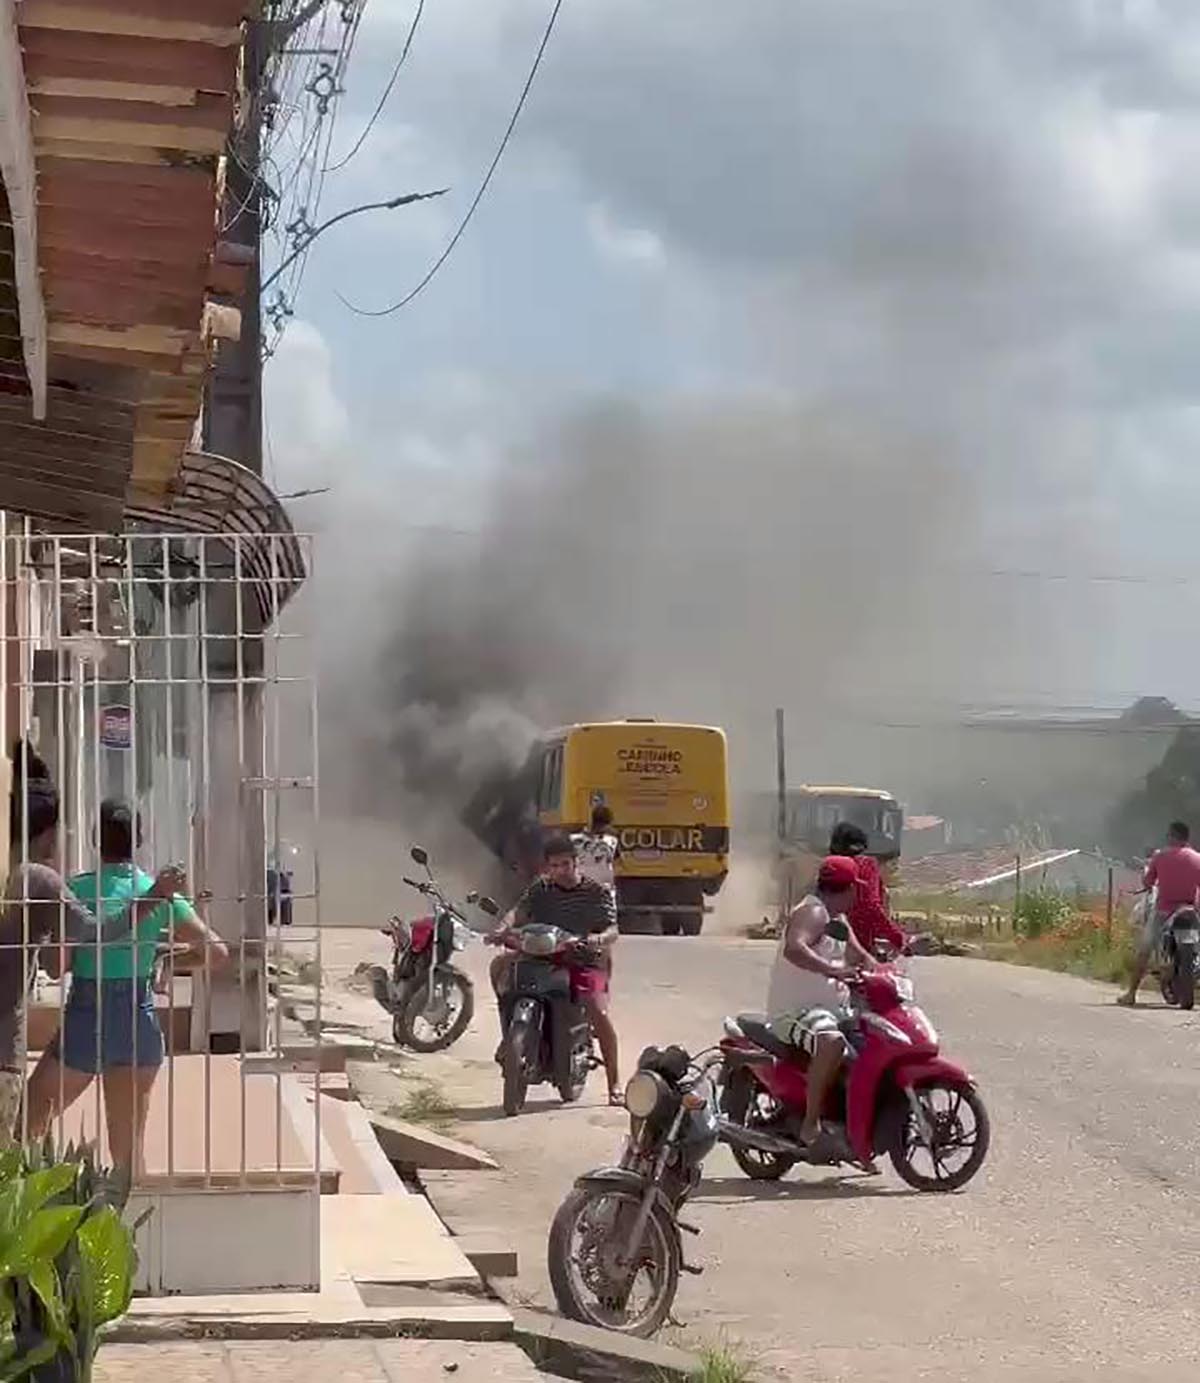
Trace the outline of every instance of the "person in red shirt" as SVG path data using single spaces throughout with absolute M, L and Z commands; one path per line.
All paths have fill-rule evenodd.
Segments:
M 890 916 L 887 893 L 877 861 L 868 852 L 868 837 L 860 827 L 846 821 L 836 825 L 831 836 L 830 855 L 853 858 L 857 871 L 854 902 L 846 917 L 858 941 L 873 956 L 876 944 L 881 941 L 897 951 L 902 951 L 908 943 L 907 935 Z
M 1146 888 L 1158 890 L 1152 904 L 1147 900 L 1141 938 L 1135 958 L 1130 987 L 1117 1001 L 1124 1006 L 1135 1006 L 1138 989 L 1157 950 L 1165 923 L 1179 908 L 1195 906 L 1200 895 L 1200 853 L 1190 846 L 1190 827 L 1180 820 L 1169 825 L 1166 847 L 1155 852 L 1145 870 L 1143 881 Z

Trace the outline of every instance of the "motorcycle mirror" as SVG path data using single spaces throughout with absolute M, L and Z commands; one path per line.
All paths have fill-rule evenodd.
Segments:
M 476 904 L 479 900 L 479 895 L 477 891 L 473 890 L 466 894 L 466 902 L 469 904 Z
M 410 852 L 410 855 L 413 861 L 420 866 L 427 867 L 429 862 L 429 856 L 427 851 L 421 846 L 413 846 Z
M 478 898 L 477 904 L 481 911 L 491 916 L 495 916 L 499 915 L 500 909 L 496 901 L 490 897 L 485 895 Z

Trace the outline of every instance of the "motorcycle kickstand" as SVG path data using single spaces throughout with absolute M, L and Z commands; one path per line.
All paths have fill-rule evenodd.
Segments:
M 702 1276 L 705 1270 L 703 1266 L 693 1265 L 681 1262 L 680 1269 L 683 1272 L 693 1276 Z
M 702 1232 L 699 1227 L 677 1220 L 676 1221 L 677 1228 L 686 1233 L 695 1236 L 700 1236 Z

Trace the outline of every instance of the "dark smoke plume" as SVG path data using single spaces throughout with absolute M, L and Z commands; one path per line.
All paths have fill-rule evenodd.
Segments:
M 808 760 L 833 766 L 853 734 L 854 694 L 877 689 L 881 668 L 894 679 L 948 656 L 956 636 L 953 587 L 945 575 L 976 532 L 970 479 L 947 440 L 781 408 L 739 406 L 688 410 L 658 417 L 610 407 L 570 421 L 534 450 L 514 455 L 497 476 L 489 519 L 477 541 L 431 534 L 386 603 L 390 627 L 374 669 L 373 771 L 390 761 L 399 785 L 460 812 L 483 783 L 519 768 L 535 730 L 580 719 L 636 714 L 723 724 L 731 733 L 736 774 L 746 786 L 769 783 L 770 721 L 774 705 L 785 704 L 799 727 L 821 725 Z

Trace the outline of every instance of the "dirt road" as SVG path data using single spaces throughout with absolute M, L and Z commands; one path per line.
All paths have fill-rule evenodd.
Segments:
M 909 1192 L 889 1171 L 880 1179 L 799 1169 L 773 1188 L 747 1182 L 723 1148 L 710 1160 L 709 1178 L 689 1216 L 705 1233 L 686 1248 L 705 1276 L 684 1278 L 676 1310 L 693 1341 L 727 1334 L 747 1346 L 766 1372 L 814 1380 L 1139 1380 L 1194 1379 L 1200 1360 L 1200 1324 L 1192 1285 L 1200 1255 L 1200 1162 L 1196 1138 L 1200 1019 L 1156 1008 L 1130 1013 L 1112 1007 L 1112 991 L 1063 977 L 972 961 L 927 959 L 914 965 L 918 989 L 950 1052 L 966 1061 L 982 1082 L 995 1127 L 991 1162 L 963 1195 L 935 1199 Z M 499 1079 L 491 1058 L 498 1030 L 487 995 L 483 948 L 470 948 L 482 1000 L 474 1029 L 457 1049 L 422 1066 L 458 1109 L 459 1132 L 495 1155 L 505 1171 L 461 1181 L 449 1193 L 446 1209 L 453 1218 L 504 1227 L 520 1249 L 522 1276 L 512 1287 L 518 1299 L 551 1307 L 544 1257 L 547 1222 L 577 1171 L 608 1161 L 621 1143 L 622 1117 L 603 1107 L 599 1075 L 580 1106 L 562 1109 L 546 1090 L 520 1119 L 506 1121 L 498 1108 Z M 650 1041 L 710 1044 L 725 1012 L 760 1004 L 771 950 L 759 943 L 626 938 L 619 949 L 616 1014 L 629 1058 Z

